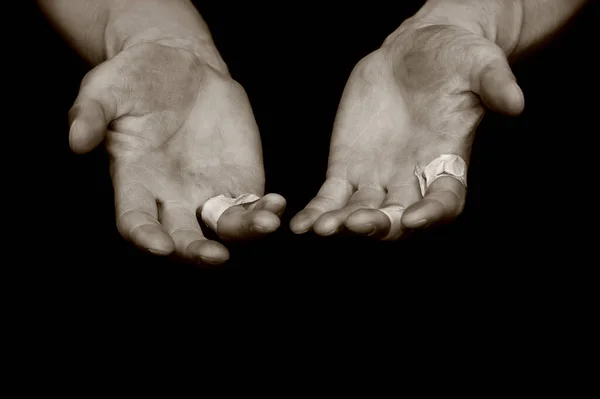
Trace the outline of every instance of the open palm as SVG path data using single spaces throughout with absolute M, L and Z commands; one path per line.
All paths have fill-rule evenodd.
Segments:
M 227 72 L 210 66 L 188 51 L 159 44 L 142 44 L 129 48 L 91 71 L 83 81 L 79 95 L 70 114 L 72 120 L 71 145 L 76 152 L 87 152 L 105 139 L 111 159 L 111 172 L 115 193 L 117 226 L 121 234 L 139 247 L 156 254 L 169 254 L 173 252 L 185 258 L 208 264 L 223 263 L 229 256 L 227 249 L 220 243 L 205 238 L 198 220 L 198 212 L 207 200 L 218 195 L 233 197 L 247 193 L 263 196 L 264 177 L 260 136 L 244 89 L 232 79 Z M 232 207 L 220 217 L 216 233 L 224 240 L 255 238 L 278 229 L 280 215 L 285 207 L 285 201 L 280 195 L 270 194 L 249 205 Z
M 323 236 L 335 234 L 344 228 L 358 234 L 390 239 L 400 238 L 408 230 L 421 228 L 454 219 L 464 208 L 466 188 L 458 179 L 446 176 L 435 179 L 424 191 L 415 173 L 446 153 L 468 161 L 475 130 L 484 114 L 484 105 L 507 114 L 518 114 L 523 108 L 522 94 L 516 84 L 503 51 L 485 38 L 460 28 L 447 25 L 418 26 L 409 19 L 383 46 L 360 61 L 350 75 L 339 105 L 332 136 L 326 181 L 312 201 L 291 220 L 291 228 L 296 234 L 312 230 Z

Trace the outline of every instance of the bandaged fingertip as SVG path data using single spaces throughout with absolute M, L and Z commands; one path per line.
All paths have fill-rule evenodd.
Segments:
M 204 223 L 214 231 L 217 232 L 218 221 L 222 214 L 230 208 L 237 205 L 242 205 L 258 201 L 261 198 L 254 194 L 246 193 L 248 194 L 243 194 L 235 198 L 228 197 L 221 195 L 216 196 L 206 201 L 202 208 L 201 217 Z
M 388 233 L 382 240 L 388 241 L 393 240 L 400 238 L 403 232 L 402 230 L 401 219 L 405 209 L 404 207 L 397 205 L 393 206 L 389 206 L 384 208 L 378 209 L 382 212 L 389 218 L 390 222 L 390 229 Z
M 418 179 L 422 196 L 424 197 L 427 189 L 437 178 L 446 176 L 451 177 L 461 182 L 466 188 L 467 184 L 467 165 L 463 158 L 457 155 L 451 154 L 442 154 L 437 158 L 430 162 L 427 166 L 423 167 L 417 166 L 415 169 L 415 174 Z

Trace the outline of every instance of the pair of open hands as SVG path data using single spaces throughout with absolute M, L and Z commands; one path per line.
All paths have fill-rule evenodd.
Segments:
M 217 264 L 227 261 L 229 253 L 222 243 L 204 238 L 198 219 L 199 211 L 206 200 L 221 194 L 232 197 L 247 193 L 257 194 L 262 199 L 250 205 L 233 206 L 220 217 L 216 233 L 223 241 L 256 238 L 277 230 L 286 200 L 278 194 L 264 194 L 264 175 L 259 132 L 245 90 L 222 68 L 208 64 L 191 52 L 164 44 L 146 43 L 129 47 L 91 71 L 82 83 L 79 95 L 70 113 L 71 126 L 70 145 L 78 154 L 89 151 L 105 140 L 111 159 L 111 172 L 115 193 L 117 227 L 122 236 L 141 248 L 160 255 L 175 254 L 200 263 Z M 457 154 L 468 162 L 474 132 L 484 113 L 484 106 L 508 114 L 517 114 L 523 109 L 523 99 L 503 51 L 485 38 L 454 26 L 422 26 L 408 19 L 381 47 L 361 60 L 350 75 L 338 109 L 331 142 L 327 178 L 314 199 L 291 220 L 290 229 L 297 234 L 311 230 L 320 235 L 332 235 L 344 228 L 357 234 L 380 238 L 387 236 L 391 227 L 389 218 L 378 209 L 395 205 L 406 208 L 401 220 L 401 228 L 408 231 L 451 220 L 462 212 L 467 189 L 457 180 L 447 176 L 436 179 L 422 196 L 414 170 L 443 154 Z

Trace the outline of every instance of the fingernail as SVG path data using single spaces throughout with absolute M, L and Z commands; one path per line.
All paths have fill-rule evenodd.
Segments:
M 251 227 L 251 230 L 255 232 L 262 233 L 266 233 L 270 232 L 274 230 L 272 227 L 267 227 L 255 224 L 254 223 Z
M 420 220 L 413 225 L 414 228 L 421 228 L 425 227 L 429 224 L 429 220 L 427 219 L 423 219 L 421 220 Z
M 72 123 L 69 130 L 69 144 L 72 149 L 73 146 L 73 139 L 74 133 L 76 128 L 77 120 L 76 120 L 72 122 Z
M 153 249 L 148 248 L 147 250 L 151 253 L 155 255 L 164 256 L 169 254 L 170 252 L 165 251 L 161 250 Z
M 330 232 L 326 234 L 323 235 L 325 236 L 329 236 L 334 235 L 340 232 L 342 228 L 342 226 L 340 226 Z
M 206 264 L 213 265 L 218 265 L 222 263 L 224 263 L 223 259 L 219 259 L 210 257 L 207 257 L 200 255 L 200 259 Z
M 364 225 L 365 230 L 367 230 L 367 233 L 363 233 L 367 236 L 371 236 L 377 232 L 377 227 L 371 223 L 369 223 Z
M 279 198 L 270 198 L 269 201 L 272 205 L 281 206 L 285 205 L 286 204 L 285 200 L 283 200 Z
M 518 84 L 516 80 L 514 82 L 514 89 L 517 93 L 519 97 L 520 102 L 520 106 L 522 106 L 523 108 L 525 101 L 524 94 L 522 90 Z
M 295 234 L 303 234 L 307 232 L 311 229 L 312 226 L 309 224 L 307 225 L 290 223 L 289 226 L 290 230 Z

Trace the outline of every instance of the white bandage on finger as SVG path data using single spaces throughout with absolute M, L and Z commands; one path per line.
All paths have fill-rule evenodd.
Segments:
M 467 185 L 466 177 L 467 173 L 467 165 L 462 157 L 452 154 L 442 154 L 437 158 L 430 162 L 427 166 L 423 167 L 417 166 L 415 169 L 415 174 L 419 181 L 422 196 L 424 197 L 427 189 L 431 183 L 440 177 L 447 176 L 452 177 L 458 180 L 466 187 Z
M 213 231 L 217 232 L 218 221 L 222 214 L 228 209 L 234 206 L 255 202 L 261 198 L 256 195 L 248 193 L 234 198 L 227 197 L 223 195 L 216 196 L 206 201 L 202 208 L 201 217 L 205 224 L 210 227 Z
M 392 206 L 388 206 L 379 210 L 388 216 L 391 224 L 389 232 L 382 240 L 394 240 L 399 239 L 402 233 L 401 219 L 405 209 L 404 207 L 397 205 Z

